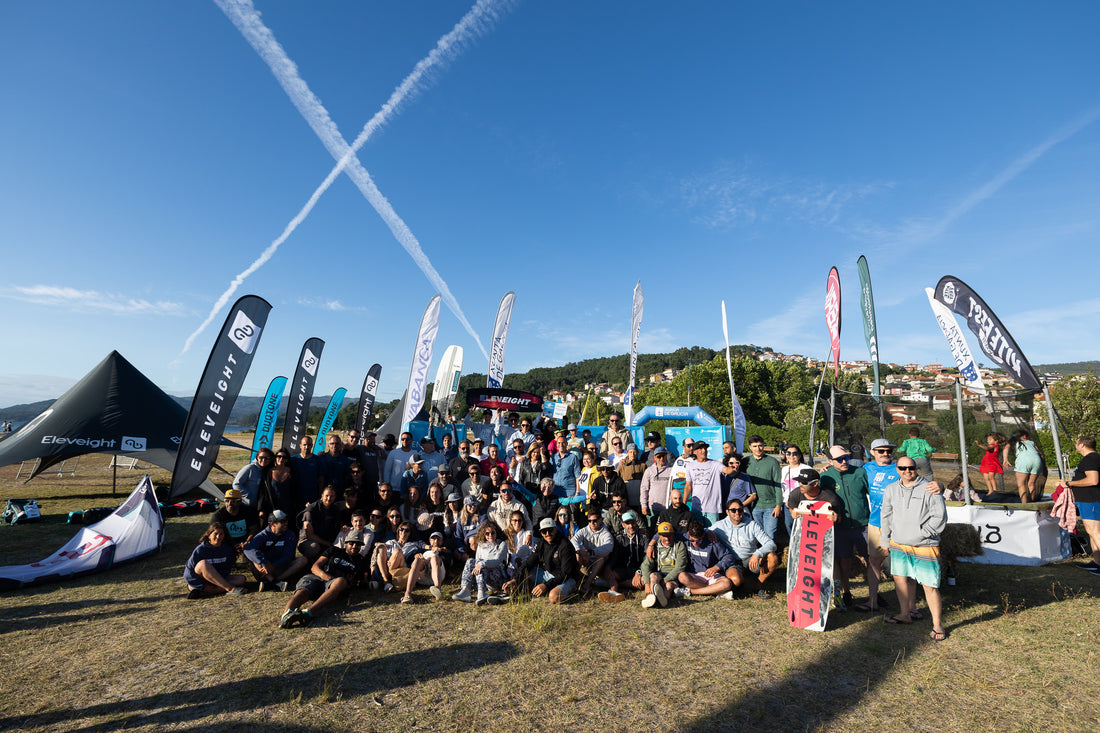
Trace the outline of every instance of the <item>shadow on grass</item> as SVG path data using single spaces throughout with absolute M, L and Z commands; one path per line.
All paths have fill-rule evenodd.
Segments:
M 101 618 L 147 610 L 153 606 L 135 604 L 152 604 L 165 600 L 169 595 L 130 598 L 115 598 L 83 599 L 78 601 L 47 603 L 8 609 L 0 612 L 0 618 L 5 622 L 0 628 L 0 634 L 17 630 L 61 622 L 68 622 L 93 618 Z M 129 606 L 111 611 L 94 612 L 89 613 L 87 609 L 97 606 Z M 80 611 L 79 617 L 74 617 L 62 615 L 71 611 Z
M 88 731 L 137 725 L 169 726 L 229 713 L 253 711 L 266 706 L 324 701 L 335 699 L 350 700 L 369 695 L 378 695 L 429 680 L 511 660 L 520 653 L 512 644 L 504 641 L 451 645 L 391 655 L 358 663 L 328 665 L 303 671 L 236 679 L 230 674 L 217 683 L 188 690 L 172 691 L 128 700 L 90 705 L 86 707 L 0 718 L 0 729 L 24 729 L 66 722 L 82 722 L 84 727 L 68 729 L 72 731 Z M 257 730 L 291 730 L 287 727 L 248 724 L 247 728 Z M 222 729 L 240 729 L 242 724 L 237 723 Z M 201 730 L 219 730 L 203 724 Z M 310 730 L 296 725 L 293 730 Z

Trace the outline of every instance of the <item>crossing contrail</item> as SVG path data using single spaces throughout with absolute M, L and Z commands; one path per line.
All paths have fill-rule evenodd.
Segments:
M 225 292 L 219 297 L 207 318 L 187 339 L 180 355 L 187 352 L 197 336 L 211 324 L 245 279 L 269 260 L 279 247 L 308 215 L 316 203 L 341 172 L 346 172 L 427 278 L 441 292 L 443 300 L 488 359 L 486 349 L 448 287 L 423 251 L 418 241 L 375 184 L 355 155 L 362 145 L 397 112 L 403 102 L 420 90 L 429 71 L 453 59 L 473 41 L 488 31 L 513 3 L 505 0 L 479 0 L 449 33 L 440 38 L 435 47 L 396 88 L 381 108 L 366 124 L 351 146 L 346 142 L 325 108 L 298 73 L 297 68 L 263 22 L 250 0 L 214 0 L 269 67 L 294 104 L 337 163 L 280 235 L 243 271 L 234 278 Z

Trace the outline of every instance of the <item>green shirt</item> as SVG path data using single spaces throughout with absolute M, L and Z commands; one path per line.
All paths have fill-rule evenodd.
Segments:
M 778 461 L 773 457 L 764 455 L 758 460 L 750 455 L 746 457 L 747 465 L 744 470 L 751 478 L 757 494 L 756 509 L 770 509 L 783 504 L 784 499 L 782 483 L 782 470 Z

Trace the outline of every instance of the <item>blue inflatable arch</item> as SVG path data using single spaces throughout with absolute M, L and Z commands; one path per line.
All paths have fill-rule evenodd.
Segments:
M 700 407 L 679 407 L 657 406 L 647 406 L 635 414 L 633 426 L 641 426 L 653 419 L 668 420 L 690 420 L 701 426 L 713 427 L 721 424 Z

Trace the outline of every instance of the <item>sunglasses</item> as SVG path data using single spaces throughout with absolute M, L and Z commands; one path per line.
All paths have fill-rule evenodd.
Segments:
M 849 462 L 850 460 L 850 456 L 842 456 L 840 457 L 832 459 L 836 461 L 839 462 Z
M 879 453 L 885 454 L 889 454 L 893 452 L 893 449 L 875 449 L 874 452 Z
M 726 510 L 729 513 L 734 513 L 741 514 L 745 513 L 743 508 L 731 508 Z
M 795 456 L 799 455 L 799 451 L 786 451 L 786 455 L 790 455 Z
M 917 471 L 917 467 L 915 466 L 899 466 L 896 468 L 900 471 Z

